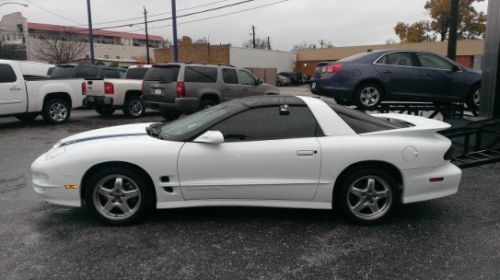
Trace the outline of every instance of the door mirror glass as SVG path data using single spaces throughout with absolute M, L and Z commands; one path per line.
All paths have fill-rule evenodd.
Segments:
M 258 86 L 259 85 L 263 83 L 263 81 L 259 79 L 256 79 L 255 84 L 256 85 Z
M 194 140 L 195 143 L 218 144 L 224 143 L 224 138 L 223 134 L 219 131 L 209 131 L 211 130 L 207 131 L 203 134 Z

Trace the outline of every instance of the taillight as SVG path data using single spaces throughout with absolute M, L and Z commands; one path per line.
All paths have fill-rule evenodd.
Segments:
M 342 64 L 329 64 L 331 65 L 326 65 L 322 67 L 322 73 L 336 73 L 342 70 L 343 66 Z
M 177 97 L 185 97 L 185 86 L 184 82 L 178 82 L 177 85 Z
M 105 94 L 114 94 L 114 86 L 113 84 L 109 82 L 105 82 L 104 85 L 104 90 Z
M 87 87 L 86 82 L 82 82 L 81 87 L 82 95 L 86 95 L 87 91 Z

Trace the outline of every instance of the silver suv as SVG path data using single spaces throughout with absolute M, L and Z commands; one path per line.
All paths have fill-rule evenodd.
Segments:
M 144 78 L 142 89 L 143 94 L 141 100 L 145 107 L 161 111 L 163 116 L 167 119 L 174 119 L 182 113 L 189 113 L 212 106 L 224 101 L 236 98 L 258 95 L 278 95 L 280 91 L 276 87 L 264 83 L 255 77 L 248 71 L 231 66 L 222 65 L 169 63 L 167 64 L 158 64 L 149 69 Z

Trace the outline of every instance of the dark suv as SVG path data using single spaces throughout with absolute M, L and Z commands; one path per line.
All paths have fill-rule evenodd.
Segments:
M 145 76 L 142 89 L 143 94 L 141 101 L 145 107 L 161 111 L 163 116 L 167 119 L 173 119 L 182 113 L 189 113 L 212 106 L 224 101 L 236 98 L 259 95 L 275 95 L 279 94 L 278 88 L 264 83 L 252 75 L 249 71 L 236 68 L 232 66 L 197 64 L 170 63 L 168 64 L 158 64 L 149 69 Z

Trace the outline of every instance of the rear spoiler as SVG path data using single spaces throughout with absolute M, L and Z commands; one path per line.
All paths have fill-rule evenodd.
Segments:
M 372 114 L 372 116 L 383 119 L 395 120 L 409 124 L 407 127 L 396 129 L 375 132 L 371 133 L 366 133 L 372 135 L 380 134 L 387 135 L 398 135 L 421 134 L 433 134 L 451 127 L 451 125 L 447 123 L 440 121 L 423 117 L 416 116 L 403 114 L 389 113 L 385 113 L 383 114 Z

